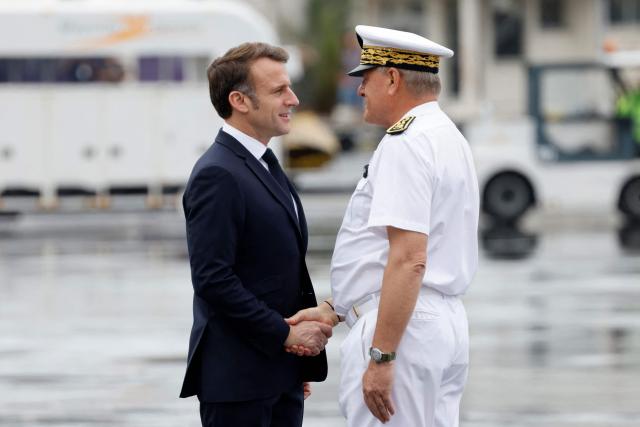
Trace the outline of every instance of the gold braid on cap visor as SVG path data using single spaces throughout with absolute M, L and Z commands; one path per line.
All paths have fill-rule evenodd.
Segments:
M 368 65 L 383 65 L 392 64 L 399 65 L 404 64 L 438 69 L 439 65 L 439 56 L 424 54 L 418 52 L 398 49 L 385 47 L 369 46 L 363 46 L 362 50 L 360 63 Z

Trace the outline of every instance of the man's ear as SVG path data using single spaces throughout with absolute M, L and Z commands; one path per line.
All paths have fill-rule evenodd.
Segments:
M 389 95 L 393 95 L 399 90 L 401 81 L 401 76 L 399 70 L 392 67 L 387 69 L 388 85 L 387 90 Z
M 231 104 L 232 109 L 237 110 L 242 113 L 246 113 L 250 110 L 246 102 L 246 99 L 244 94 L 238 91 L 233 91 L 229 93 L 228 99 L 230 106 Z

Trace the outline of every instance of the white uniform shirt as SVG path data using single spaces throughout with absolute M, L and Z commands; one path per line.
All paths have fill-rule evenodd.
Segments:
M 479 211 L 479 195 L 477 179 L 468 143 L 450 119 L 442 111 L 436 101 L 416 106 L 405 115 L 417 117 L 402 134 L 385 136 L 373 154 L 368 169 L 368 176 L 359 181 L 348 205 L 337 239 L 331 263 L 331 286 L 336 312 L 344 316 L 352 306 L 368 295 L 380 291 L 388 257 L 389 245 L 386 226 L 428 234 L 426 272 L 422 284 L 447 295 L 460 295 L 466 291 L 476 271 L 478 256 L 477 232 Z

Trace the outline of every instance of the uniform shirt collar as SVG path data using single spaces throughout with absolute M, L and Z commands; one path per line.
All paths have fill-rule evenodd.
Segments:
M 441 110 L 437 101 L 431 101 L 416 106 L 407 112 L 403 117 L 410 116 L 418 116 L 430 114 L 441 111 Z
M 267 149 L 267 147 L 259 141 L 225 122 L 222 127 L 222 131 L 230 135 L 240 142 L 256 159 L 260 161 Z

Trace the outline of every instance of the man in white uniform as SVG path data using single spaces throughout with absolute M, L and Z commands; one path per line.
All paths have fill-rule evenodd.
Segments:
M 300 312 L 288 321 L 295 323 L 306 318 L 334 323 L 336 316 L 345 320 L 351 329 L 341 348 L 342 368 L 339 401 L 349 426 L 362 427 L 384 424 L 392 426 L 458 426 L 460 402 L 467 376 L 469 359 L 468 325 L 465 310 L 459 297 L 466 292 L 477 268 L 477 230 L 479 210 L 478 183 L 467 141 L 438 105 L 440 82 L 437 75 L 440 57 L 452 57 L 451 50 L 415 34 L 375 27 L 357 26 L 356 31 L 362 49 L 361 64 L 349 74 L 364 77 L 358 91 L 365 101 L 364 117 L 367 122 L 388 127 L 349 203 L 337 239 L 331 266 L 332 299 L 317 307 Z M 304 349 L 294 348 L 289 351 L 301 353 Z

